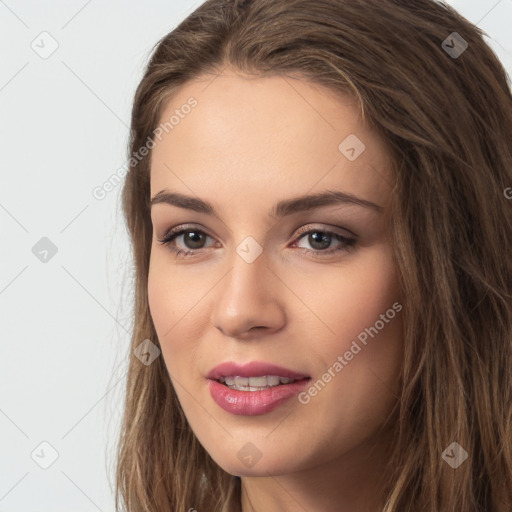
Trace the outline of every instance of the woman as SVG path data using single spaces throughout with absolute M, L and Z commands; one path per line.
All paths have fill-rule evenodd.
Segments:
M 274 511 L 375 512 L 512 511 L 512 264 L 508 250 L 512 245 L 512 205 L 506 192 L 512 185 L 512 98 L 505 70 L 482 38 L 482 32 L 445 4 L 428 0 L 315 0 L 208 0 L 158 43 L 135 95 L 132 118 L 130 170 L 123 191 L 124 210 L 133 245 L 135 264 L 135 319 L 117 471 L 118 510 L 141 511 L 270 512 Z

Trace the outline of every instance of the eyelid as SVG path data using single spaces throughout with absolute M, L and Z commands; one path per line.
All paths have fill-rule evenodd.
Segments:
M 357 234 L 350 230 L 349 229 L 325 224 L 314 223 L 310 223 L 298 229 L 295 233 L 295 239 L 301 235 L 310 231 L 315 230 L 331 233 L 346 237 L 351 237 L 357 239 L 359 238 Z M 342 233 L 338 232 L 342 230 Z
M 346 236 L 355 238 L 359 238 L 357 234 L 346 228 L 341 228 L 341 227 L 318 223 L 311 223 L 303 226 L 295 231 L 293 237 L 294 242 L 300 236 L 312 230 L 316 229 L 323 232 L 328 232 L 342 236 Z M 216 237 L 211 234 L 208 230 L 202 226 L 191 224 L 179 224 L 164 231 L 164 232 L 160 239 L 166 239 L 173 233 L 177 233 L 181 231 L 192 230 L 196 230 L 204 233 L 211 238 L 215 239 Z M 342 234 L 338 232 L 342 230 Z
M 212 238 L 215 238 L 207 229 L 202 226 L 198 225 L 190 224 L 179 224 L 175 226 L 167 229 L 166 229 L 163 234 L 160 238 L 163 239 L 168 238 L 170 235 L 178 233 L 182 231 L 193 230 L 203 232 Z
M 305 235 L 317 232 L 321 232 L 337 239 L 342 243 L 342 247 L 327 250 L 301 248 L 305 254 L 311 254 L 315 257 L 326 258 L 337 253 L 341 253 L 349 251 L 358 243 L 358 237 L 352 231 L 345 229 L 351 234 L 347 236 L 336 232 L 344 228 L 334 227 L 316 227 L 311 223 L 300 228 L 295 233 L 291 246 L 295 247 Z M 166 231 L 163 237 L 158 239 L 159 243 L 168 248 L 177 257 L 192 258 L 200 255 L 206 251 L 207 247 L 195 249 L 182 249 L 176 246 L 174 241 L 188 231 L 195 231 L 201 233 L 214 240 L 217 240 L 205 229 L 188 224 L 182 224 L 171 228 Z

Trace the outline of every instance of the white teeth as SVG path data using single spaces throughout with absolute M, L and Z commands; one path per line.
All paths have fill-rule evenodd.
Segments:
M 271 376 L 244 377 L 236 376 L 227 376 L 219 378 L 219 381 L 226 384 L 229 388 L 247 391 L 256 391 L 283 384 L 288 384 L 296 381 L 287 377 Z
M 249 383 L 250 378 L 235 376 L 234 379 L 234 384 L 237 386 L 247 386 Z
M 247 379 L 248 381 L 249 386 L 254 387 L 263 387 L 269 385 L 268 381 L 268 377 L 264 376 L 260 376 L 262 377 L 251 377 Z M 235 378 L 235 382 L 238 386 L 237 378 Z
M 280 377 L 276 376 L 268 376 L 267 379 L 267 384 L 270 386 L 275 386 L 279 384 L 280 382 Z

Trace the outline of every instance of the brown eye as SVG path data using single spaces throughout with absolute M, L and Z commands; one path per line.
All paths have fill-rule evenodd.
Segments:
M 202 248 L 202 244 L 204 244 L 205 239 L 207 235 L 201 231 L 193 230 L 186 230 L 182 232 L 182 234 L 184 243 L 187 248 L 192 249 L 198 249 Z
M 194 228 L 189 228 L 177 227 L 179 228 L 174 228 L 165 234 L 163 238 L 158 240 L 163 245 L 167 246 L 169 250 L 177 255 L 179 254 L 190 255 L 194 254 L 204 248 L 204 244 L 207 238 L 211 238 L 204 231 Z M 175 243 L 178 238 L 183 237 L 183 241 L 178 245 Z
M 297 239 L 300 240 L 306 237 L 306 242 L 313 248 L 311 249 L 300 247 L 306 249 L 306 253 L 312 252 L 313 253 L 319 255 L 331 254 L 340 251 L 346 251 L 355 244 L 356 240 L 355 238 L 346 237 L 337 233 L 331 231 L 316 229 L 311 229 L 308 231 L 303 231 Z M 330 247 L 333 241 L 338 242 L 338 245 L 331 249 Z

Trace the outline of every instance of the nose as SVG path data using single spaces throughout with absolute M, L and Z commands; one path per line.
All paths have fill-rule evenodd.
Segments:
M 215 288 L 217 293 L 211 317 L 211 323 L 226 336 L 241 339 L 246 339 L 280 330 L 286 323 L 285 309 L 281 299 L 282 295 L 281 282 L 269 268 L 265 257 L 262 253 L 255 261 L 248 263 L 241 257 L 235 254 L 232 267 Z

